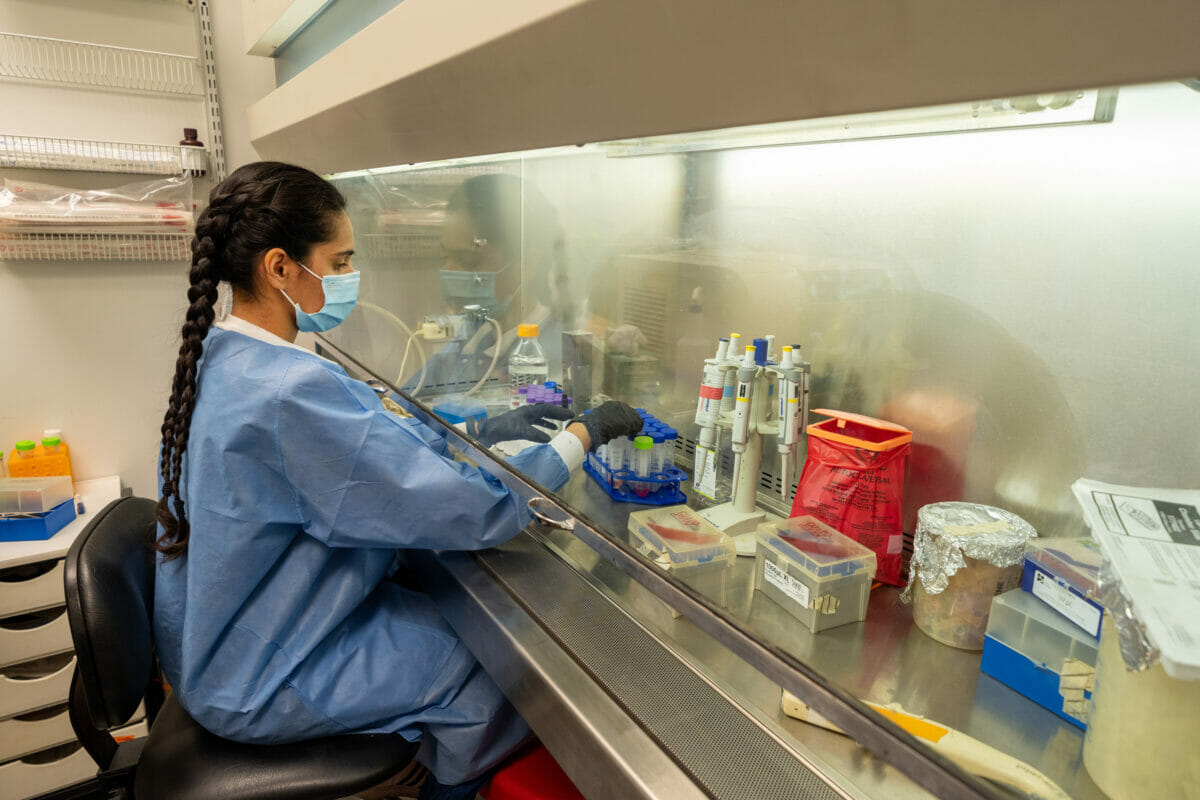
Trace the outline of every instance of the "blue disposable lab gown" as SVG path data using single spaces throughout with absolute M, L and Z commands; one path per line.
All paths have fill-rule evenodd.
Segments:
M 241 742 L 275 743 L 347 732 L 398 732 L 410 740 L 423 739 L 421 757 L 442 783 L 466 782 L 500 759 L 527 737 L 528 729 L 426 596 L 386 580 L 407 548 L 478 549 L 502 543 L 517 534 L 529 520 L 523 504 L 494 477 L 448 457 L 445 439 L 415 419 L 403 420 L 384 410 L 374 392 L 317 355 L 214 327 L 207 336 L 198 377 L 199 392 L 184 461 L 183 496 L 191 530 L 186 556 L 158 563 L 154 623 L 158 652 L 165 673 L 185 709 L 206 729 Z M 567 466 L 550 445 L 541 445 L 524 451 L 511 462 L 542 485 L 558 489 L 568 478 Z

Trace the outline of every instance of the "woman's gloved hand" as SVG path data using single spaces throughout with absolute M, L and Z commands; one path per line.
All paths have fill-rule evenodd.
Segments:
M 643 428 L 643 420 L 635 409 L 621 401 L 607 401 L 598 407 L 590 410 L 572 420 L 585 426 L 591 440 L 592 451 L 614 439 L 623 436 L 636 436 Z
M 473 434 L 481 443 L 490 446 L 500 442 L 520 439 L 541 443 L 549 442 L 551 437 L 545 431 L 533 426 L 538 425 L 552 429 L 557 427 L 554 421 L 569 420 L 572 416 L 571 410 L 551 404 L 532 404 L 515 409 L 485 420 Z

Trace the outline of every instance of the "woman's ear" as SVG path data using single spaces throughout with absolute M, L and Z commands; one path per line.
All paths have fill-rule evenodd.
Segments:
M 267 286 L 276 289 L 284 289 L 287 283 L 289 258 L 286 252 L 281 248 L 276 247 L 268 250 L 261 256 L 256 269 Z

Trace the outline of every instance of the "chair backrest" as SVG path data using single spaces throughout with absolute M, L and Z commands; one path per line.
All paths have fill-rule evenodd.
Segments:
M 64 577 L 68 618 L 77 657 L 77 680 L 81 682 L 91 722 L 102 731 L 120 726 L 129 719 L 146 693 L 154 662 L 151 621 L 154 597 L 155 563 L 151 547 L 155 534 L 155 502 L 144 498 L 129 497 L 115 500 L 98 513 L 72 545 L 66 557 Z

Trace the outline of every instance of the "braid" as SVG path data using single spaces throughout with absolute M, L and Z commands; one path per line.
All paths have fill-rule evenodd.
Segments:
M 182 330 L 182 338 L 168 407 L 161 429 L 163 440 L 160 462 L 162 487 L 156 517 L 164 530 L 155 547 L 170 559 L 185 553 L 189 530 L 179 483 L 197 391 L 197 366 L 203 351 L 203 341 L 215 317 L 218 281 L 214 277 L 214 229 L 220 229 L 224 221 L 211 214 L 208 219 L 198 224 L 193 244 L 193 259 L 188 297 L 190 303 Z
M 306 255 L 315 244 L 330 239 L 335 213 L 343 212 L 346 200 L 332 185 L 306 169 L 276 162 L 258 162 L 240 167 L 211 191 L 208 204 L 197 221 L 193 243 L 187 308 L 168 406 L 161 426 L 162 444 L 159 463 L 161 490 L 156 515 L 162 531 L 154 547 L 168 559 L 186 554 L 190 529 L 180 484 L 192 417 L 198 401 L 198 377 L 203 345 L 214 320 L 218 284 L 222 281 L 247 294 L 255 294 L 253 266 L 257 257 L 275 246 L 290 254 Z

